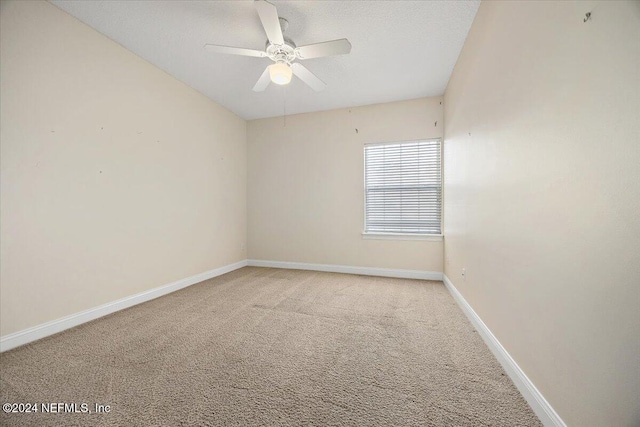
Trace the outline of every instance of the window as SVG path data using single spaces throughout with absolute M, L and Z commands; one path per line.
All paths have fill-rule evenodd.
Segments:
M 442 180 L 441 175 L 441 141 L 438 139 L 395 143 L 365 145 L 365 234 L 392 233 L 410 235 L 441 235 Z

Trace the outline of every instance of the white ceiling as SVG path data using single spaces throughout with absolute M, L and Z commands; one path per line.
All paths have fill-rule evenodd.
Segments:
M 265 92 L 255 93 L 251 89 L 266 66 L 272 63 L 268 58 L 241 57 L 211 53 L 204 50 L 203 44 L 210 43 L 263 50 L 266 38 L 252 1 L 116 1 L 88 1 L 50 0 L 54 4 L 158 67 L 246 119 L 280 116 L 285 111 L 290 114 L 442 95 L 475 15 L 480 1 L 273 1 L 280 15 L 290 22 L 286 33 L 298 46 L 347 37 L 352 45 L 352 54 L 305 60 L 303 64 L 329 86 L 322 92 L 315 92 L 296 78 L 287 86 L 270 85 Z

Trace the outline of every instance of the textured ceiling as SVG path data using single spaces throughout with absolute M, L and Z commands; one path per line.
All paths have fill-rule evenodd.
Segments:
M 306 60 L 302 63 L 329 86 L 322 92 L 315 92 L 296 78 L 288 86 L 282 87 L 272 84 L 262 93 L 253 93 L 252 88 L 266 66 L 272 63 L 268 58 L 239 57 L 206 52 L 202 45 L 210 43 L 263 50 L 266 38 L 252 1 L 97 1 L 51 0 L 54 4 L 158 67 L 246 119 L 269 117 L 290 114 L 442 95 L 479 5 L 478 1 L 274 1 L 280 16 L 286 18 L 290 24 L 286 33 L 298 46 L 347 37 L 352 45 L 352 54 Z

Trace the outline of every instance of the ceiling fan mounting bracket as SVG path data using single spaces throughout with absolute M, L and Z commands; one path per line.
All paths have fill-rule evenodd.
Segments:
M 282 17 L 278 17 L 282 33 L 284 34 L 288 28 L 289 24 L 288 20 Z

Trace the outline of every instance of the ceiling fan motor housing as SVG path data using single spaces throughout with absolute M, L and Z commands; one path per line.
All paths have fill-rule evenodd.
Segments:
M 285 62 L 289 64 L 296 58 L 295 49 L 295 44 L 288 39 L 284 38 L 285 44 L 281 45 L 275 45 L 268 42 L 265 50 L 266 52 L 266 56 L 275 62 Z
M 292 61 L 294 61 L 296 57 L 295 51 L 296 45 L 291 39 L 283 35 L 284 45 L 274 45 L 268 39 L 265 44 L 265 51 L 268 57 L 275 62 L 284 62 L 290 65 Z M 288 27 L 289 23 L 285 18 L 279 17 L 279 21 L 282 32 L 284 33 Z

